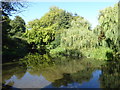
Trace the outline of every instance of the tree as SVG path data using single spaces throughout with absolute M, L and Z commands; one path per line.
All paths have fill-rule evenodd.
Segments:
M 13 28 L 12 27 L 10 24 L 11 20 L 8 16 L 4 16 L 3 15 L 2 20 L 6 20 L 3 22 L 2 23 L 2 27 L 3 31 L 2 32 L 2 43 L 3 41 L 2 46 L 2 59 L 3 61 L 1 62 L 6 62 L 7 60 L 7 62 L 12 60 L 16 58 L 22 57 L 23 56 L 28 52 L 27 45 L 28 45 L 26 41 L 24 40 L 22 39 L 24 38 L 15 37 L 11 37 L 10 32 Z M 14 34 L 16 35 L 16 31 Z M 16 22 L 15 24 L 17 24 Z M 16 30 L 17 32 L 17 29 Z
M 60 9 L 57 7 L 51 7 L 48 13 L 47 13 L 42 17 L 40 19 L 36 19 L 32 21 L 29 22 L 27 26 L 28 30 L 25 35 L 26 39 L 27 37 L 28 43 L 30 43 L 34 42 L 37 46 L 38 48 L 42 45 L 48 45 L 52 42 L 55 41 L 53 42 L 57 45 L 56 46 L 60 45 L 60 37 L 61 29 L 65 29 L 70 27 L 70 22 L 72 19 L 72 14 L 68 12 L 67 12 L 64 10 Z
M 79 18 L 76 18 L 78 19 L 72 21 L 71 23 L 72 27 L 66 30 L 64 30 L 64 31 L 61 35 L 61 46 L 67 48 L 69 47 L 75 49 L 79 50 L 83 48 L 87 48 L 96 47 L 97 43 L 97 37 L 90 29 L 90 25 L 88 21 L 83 18 L 79 16 Z
M 47 13 L 42 17 L 39 19 L 35 19 L 34 22 L 32 21 L 28 23 L 28 28 L 34 28 L 32 27 L 37 28 L 43 27 L 44 28 L 51 27 L 51 26 L 56 30 L 58 31 L 59 30 L 62 28 L 69 28 L 70 26 L 70 22 L 72 19 L 72 14 L 68 12 L 67 12 L 64 10 L 60 9 L 57 7 L 51 7 L 48 13 Z
M 8 45 L 8 43 L 7 43 L 9 39 L 9 35 L 8 37 L 9 33 L 9 32 L 11 29 L 10 23 L 11 19 L 7 16 L 3 16 L 2 19 L 2 20 L 6 20 L 3 22 L 2 23 L 2 30 L 3 28 L 2 34 L 2 38 L 3 44 L 2 42 L 3 47 L 7 47 Z M 4 49 L 3 48 L 3 50 L 4 50 Z
M 18 2 L 21 0 L 19 0 L 16 2 L 13 0 L 2 0 L 0 4 L 1 4 L 0 8 L 1 8 L 0 12 L 2 12 L 2 15 L 5 16 L 11 16 L 13 14 L 22 12 L 24 9 L 28 7 L 28 6 L 27 2 Z
M 11 2 L 14 0 L 9 1 L 11 0 L 8 1 L 10 2 L 6 2 L 9 0 L 4 0 L 4 1 L 2 0 L 0 3 L 1 4 L 0 8 L 0 12 L 2 12 L 1 18 L 3 19 L 0 21 L 0 25 L 2 25 L 2 51 L 3 62 L 7 61 L 5 60 L 10 61 L 16 58 L 18 58 L 24 56 L 27 52 L 27 42 L 21 38 L 17 37 L 10 37 L 14 35 L 18 36 L 22 35 L 23 32 L 25 32 L 25 23 L 23 19 L 21 17 L 17 16 L 15 20 L 12 20 L 8 17 L 12 15 L 12 14 L 19 13 L 25 8 L 25 5 L 27 5 L 24 1 L 23 3 L 21 2 Z
M 54 40 L 54 30 L 51 28 L 41 28 L 37 29 L 33 28 L 31 30 L 27 31 L 24 35 L 24 36 L 29 44 L 33 44 L 33 43 L 35 44 L 31 46 L 33 47 L 30 47 L 34 49 L 39 49 L 40 51 L 41 53 L 41 51 L 44 52 L 46 50 L 45 47 L 47 45 Z
M 11 37 L 12 36 L 20 36 L 18 37 L 22 36 L 23 32 L 24 34 L 26 29 L 25 26 L 25 22 L 20 16 L 16 16 L 14 20 L 11 20 L 10 24 L 12 29 L 11 29 L 9 33 Z
M 114 49 L 115 53 L 116 52 L 119 50 L 120 46 L 120 40 L 118 28 L 119 27 L 118 24 L 119 26 L 118 21 L 118 3 L 113 6 L 115 7 L 111 7 L 105 8 L 106 9 L 100 11 L 100 14 L 98 19 L 100 24 L 101 25 L 97 26 L 96 30 L 93 31 L 97 32 L 99 40 L 100 45 L 106 47 L 110 47 L 108 48 Z

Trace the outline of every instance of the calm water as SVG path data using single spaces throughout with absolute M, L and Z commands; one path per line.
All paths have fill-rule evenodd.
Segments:
M 81 59 L 63 58 L 57 58 L 55 64 L 55 65 L 48 66 L 43 68 L 36 65 L 37 66 L 28 67 L 24 66 L 24 67 L 19 64 L 19 62 L 18 62 L 3 64 L 3 81 L 2 79 L 4 86 L 12 86 L 12 88 L 52 88 L 119 88 L 120 84 L 120 77 L 119 79 L 120 73 L 119 74 L 120 70 L 119 68 L 120 66 L 119 62 L 110 62 L 104 63 L 101 61 L 89 59 Z M 31 63 L 30 65 L 32 65 Z

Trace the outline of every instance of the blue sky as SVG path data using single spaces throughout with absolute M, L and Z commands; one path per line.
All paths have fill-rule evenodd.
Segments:
M 44 14 L 48 12 L 50 7 L 52 6 L 56 6 L 67 11 L 72 13 L 76 13 L 81 16 L 88 20 L 92 25 L 92 27 L 94 27 L 98 24 L 98 20 L 97 19 L 99 14 L 99 10 L 101 10 L 105 8 L 111 6 L 115 6 L 113 5 L 117 2 L 29 2 L 29 7 L 26 9 L 27 10 L 21 13 L 16 15 L 18 15 L 22 17 L 25 21 L 26 23 L 32 20 L 41 18 Z M 13 19 L 14 16 L 10 17 Z

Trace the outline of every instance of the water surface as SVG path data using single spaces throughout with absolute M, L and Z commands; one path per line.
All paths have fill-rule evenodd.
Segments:
M 28 67 L 24 66 L 24 67 L 19 64 L 19 62 L 14 62 L 7 64 L 3 64 L 3 82 L 4 86 L 12 86 L 12 88 L 110 88 L 108 87 L 115 88 L 119 88 L 120 84 L 120 77 L 119 79 L 120 74 L 119 65 L 120 67 L 119 62 L 116 62 L 102 63 L 102 61 L 97 61 L 97 60 L 82 58 L 84 59 L 67 58 L 64 57 L 60 58 L 56 58 L 55 65 L 48 66 L 43 68 L 41 67 L 36 66 Z

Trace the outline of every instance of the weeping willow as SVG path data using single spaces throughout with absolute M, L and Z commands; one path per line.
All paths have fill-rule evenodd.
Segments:
M 114 7 L 110 7 L 106 8 L 105 9 L 100 11 L 100 14 L 98 20 L 99 20 L 99 24 L 94 30 L 94 32 L 98 35 L 99 39 L 99 41 L 100 45 L 104 47 L 108 47 L 112 49 L 114 49 L 114 51 L 119 51 L 120 43 L 120 39 L 119 35 L 120 36 L 118 28 L 119 27 L 118 18 L 118 14 L 119 16 L 118 12 L 119 8 L 118 7 L 119 4 L 115 4 Z
M 71 28 L 71 29 L 65 31 L 61 36 L 62 36 L 61 41 L 61 46 L 64 47 L 70 47 L 75 49 L 90 48 L 96 48 L 98 45 L 98 39 L 96 35 L 91 31 L 87 30 L 84 30 L 84 28 L 82 28 L 78 29 L 80 28 L 74 29 Z
M 98 20 L 99 21 L 99 25 L 96 26 L 92 31 L 91 26 L 91 25 L 87 20 L 82 17 L 78 16 L 70 22 L 71 26 L 71 27 L 67 29 L 62 30 L 62 33 L 60 33 L 60 38 L 61 36 L 60 42 L 60 46 L 58 47 L 65 48 L 62 50 L 68 50 L 70 49 L 75 50 L 75 54 L 77 50 L 81 52 L 81 50 L 86 50 L 86 53 L 88 49 L 90 52 L 90 54 L 94 53 L 95 55 L 90 55 L 88 55 L 93 57 L 96 55 L 98 56 L 96 53 L 100 53 L 100 56 L 102 56 L 106 58 L 107 60 L 106 54 L 109 53 L 107 52 L 112 53 L 112 49 L 114 52 L 118 52 L 119 51 L 120 43 L 120 39 L 118 29 L 119 26 L 118 21 L 118 4 L 115 4 L 114 7 L 109 7 L 102 10 L 100 12 Z M 96 52 L 92 52 L 89 50 L 95 51 Z M 111 53 L 110 55 L 112 55 Z M 105 52 L 102 52 L 103 51 Z
M 61 35 L 61 47 L 70 48 L 77 49 L 79 50 L 83 48 L 96 48 L 98 45 L 98 41 L 97 34 L 96 36 L 90 28 L 90 25 L 88 21 L 81 17 L 76 20 L 73 20 L 71 23 L 72 27 L 70 29 L 64 30 L 64 31 Z

